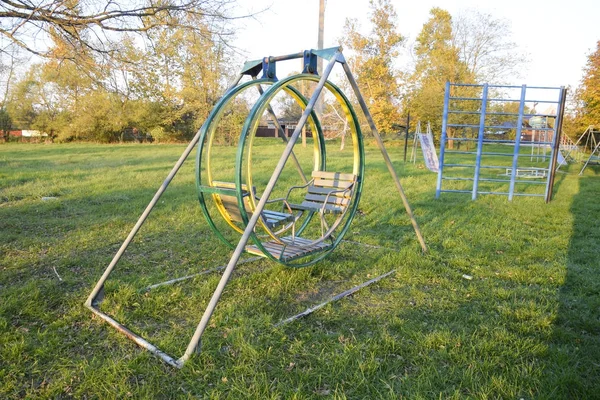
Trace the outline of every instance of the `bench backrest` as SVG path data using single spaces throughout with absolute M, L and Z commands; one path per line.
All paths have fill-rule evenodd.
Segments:
M 325 205 L 324 210 L 337 213 L 344 212 L 352 199 L 353 186 L 356 182 L 357 177 L 353 174 L 324 171 L 313 171 L 312 175 L 313 183 L 308 186 L 307 193 L 302 205 L 309 208 L 320 209 Z
M 240 211 L 238 207 L 237 197 L 234 195 L 227 195 L 222 193 L 217 195 L 221 203 L 229 215 L 232 221 L 237 222 L 243 222 Z M 249 193 L 246 185 L 242 185 L 243 197 L 244 201 L 244 205 L 249 219 L 252 215 L 252 212 L 250 208 L 249 199 Z M 235 190 L 236 188 L 235 183 L 227 182 L 213 181 L 213 186 L 224 189 L 230 189 Z

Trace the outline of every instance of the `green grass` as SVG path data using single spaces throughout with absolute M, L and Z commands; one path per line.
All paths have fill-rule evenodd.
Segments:
M 395 399 L 468 398 L 547 399 L 600 398 L 600 169 L 591 166 L 580 178 L 576 164 L 557 176 L 555 199 L 547 205 L 539 198 L 481 197 L 473 202 L 468 195 L 443 194 L 440 200 L 434 200 L 436 175 L 417 165 L 401 163 L 402 143 L 391 143 L 389 149 L 431 252 L 423 255 L 378 151 L 371 143 L 367 148 L 367 176 L 359 213 L 346 239 L 397 249 L 392 251 L 343 244 L 322 263 L 303 269 L 289 269 L 264 260 L 238 266 L 204 336 L 201 352 L 181 370 L 173 369 L 141 349 L 83 307 L 84 300 L 185 146 L 181 145 L 0 145 L 0 398 L 283 398 Z M 180 357 L 220 276 L 213 274 L 142 293 L 144 286 L 227 263 L 232 251 L 214 239 L 200 212 L 195 195 L 193 163 L 188 162 L 173 183 L 106 284 L 106 296 L 102 309 L 169 353 Z M 394 268 L 395 275 L 295 322 L 274 329 L 273 324 L 350 287 Z M 224 157 L 221 168 L 232 168 L 232 157 Z M 335 151 L 330 154 L 341 159 L 350 155 Z M 273 155 L 281 152 L 281 145 L 272 145 Z M 233 154 L 234 148 L 224 148 L 222 154 Z

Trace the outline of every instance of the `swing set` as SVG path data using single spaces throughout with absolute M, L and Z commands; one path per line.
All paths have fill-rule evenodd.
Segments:
M 370 113 L 340 47 L 321 50 L 309 50 L 293 54 L 246 62 L 234 83 L 217 103 L 150 202 L 100 278 L 85 303 L 87 308 L 138 344 L 172 366 L 180 368 L 200 347 L 200 341 L 226 285 L 244 253 L 250 253 L 290 267 L 301 267 L 311 265 L 326 257 L 339 245 L 356 214 L 363 187 L 365 167 L 365 155 L 361 128 L 352 104 L 340 88 L 328 80 L 335 65 L 340 64 L 364 114 L 390 173 L 424 252 L 427 248 L 397 175 Z M 183 355 L 177 359 L 167 354 L 99 309 L 106 280 L 181 166 L 196 146 L 196 183 L 199 203 L 206 220 L 216 236 L 233 250 L 229 263 L 222 270 L 222 276 Z M 351 132 L 353 152 L 351 160 L 344 165 L 328 152 L 321 122 L 314 107 L 325 88 L 343 111 Z M 221 123 L 231 105 L 244 96 L 250 88 L 258 91 L 259 97 L 249 112 L 239 135 L 233 173 L 215 167 L 220 152 L 217 144 L 224 131 Z M 285 145 L 276 166 L 265 166 L 256 135 L 259 123 L 270 117 Z M 291 136 L 287 138 L 276 115 L 274 98 L 281 95 L 288 96 L 302 109 L 302 114 Z M 276 76 L 276 63 L 294 59 L 303 59 L 303 73 L 278 80 Z M 313 148 L 309 159 L 302 158 L 293 148 L 306 125 L 311 129 Z M 319 57 L 329 61 L 321 76 L 317 72 L 317 61 Z M 299 88 L 307 82 L 315 88 L 308 99 Z M 271 179 L 264 182 L 265 170 Z M 294 169 L 298 172 L 290 176 L 289 171 Z M 251 78 L 241 83 L 244 77 Z

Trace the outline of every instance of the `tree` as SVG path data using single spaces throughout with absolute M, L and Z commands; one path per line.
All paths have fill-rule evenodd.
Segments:
M 460 15 L 453 19 L 453 42 L 459 52 L 459 59 L 466 64 L 470 74 L 476 81 L 497 84 L 503 84 L 506 79 L 518 76 L 525 59 L 523 55 L 516 51 L 518 45 L 510 40 L 511 34 L 509 22 L 505 19 L 497 19 L 489 14 L 483 14 L 472 10 Z
M 357 20 L 346 20 L 342 42 L 346 47 L 353 51 L 350 61 L 361 92 L 367 103 L 376 125 L 382 133 L 393 132 L 392 126 L 398 122 L 400 117 L 399 107 L 400 91 L 398 82 L 399 72 L 394 63 L 404 42 L 403 36 L 397 32 L 396 20 L 397 14 L 390 0 L 370 0 L 370 21 L 372 25 L 372 30 L 369 36 L 362 35 L 359 31 L 359 25 Z
M 8 141 L 11 128 L 12 128 L 12 120 L 9 114 L 6 109 L 2 108 L 0 108 L 0 133 L 2 133 L 2 137 L 4 141 Z
M 576 97 L 579 101 L 577 114 L 577 118 L 580 132 L 586 127 L 590 125 L 600 126 L 600 42 L 599 40 L 595 51 L 588 55 L 588 59 L 586 65 L 583 70 L 583 76 L 581 84 L 577 91 Z
M 430 122 L 435 133 L 440 133 L 445 85 L 447 81 L 468 83 L 473 82 L 474 78 L 465 62 L 461 61 L 459 48 L 455 44 L 453 32 L 452 17 L 447 11 L 436 7 L 430 10 L 430 18 L 424 25 L 416 40 L 414 50 L 416 58 L 415 68 L 409 80 L 410 84 L 408 92 L 404 100 L 404 107 L 406 111 L 410 111 L 415 121 L 420 120 Z
M 119 1 L 42 0 L 34 2 L 23 0 L 0 1 L 0 34 L 10 41 L 30 52 L 41 56 L 54 57 L 45 47 L 42 40 L 43 34 L 60 39 L 66 43 L 96 53 L 114 55 L 123 34 L 132 33 L 146 34 L 157 28 L 169 28 L 182 27 L 189 30 L 196 30 L 194 20 L 200 17 L 212 28 L 212 32 L 222 36 L 231 33 L 223 29 L 223 23 L 230 19 L 229 15 L 235 0 L 170 0 L 148 1 L 143 0 Z

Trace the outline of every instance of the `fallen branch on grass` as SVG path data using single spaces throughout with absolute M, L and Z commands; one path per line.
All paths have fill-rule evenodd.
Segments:
M 274 325 L 275 328 L 282 325 L 293 321 L 310 314 L 319 309 L 330 303 L 338 300 L 348 296 L 367 286 L 368 286 L 390 275 L 397 271 L 394 269 L 384 274 L 370 280 L 345 291 L 332 297 L 326 301 L 313 307 L 311 307 L 300 313 L 281 321 Z

